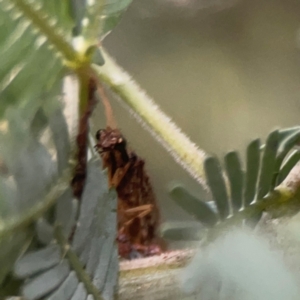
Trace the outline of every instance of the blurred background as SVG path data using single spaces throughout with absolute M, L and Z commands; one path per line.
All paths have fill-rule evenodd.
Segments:
M 156 102 L 196 144 L 207 152 L 220 156 L 233 149 L 237 149 L 244 152 L 247 142 L 256 137 L 264 137 L 276 126 L 285 127 L 299 124 L 300 112 L 300 1 L 294 0 L 135 0 L 117 27 L 104 41 L 104 45 L 121 66 L 125 68 Z M 146 166 L 151 178 L 161 207 L 164 220 L 187 220 L 189 217 L 173 204 L 167 193 L 168 184 L 173 181 L 181 182 L 195 194 L 205 196 L 200 187 L 170 156 L 154 138 L 114 99 L 112 103 L 119 127 L 137 154 L 146 160 Z M 102 106 L 99 104 L 95 118 L 96 128 L 106 126 Z

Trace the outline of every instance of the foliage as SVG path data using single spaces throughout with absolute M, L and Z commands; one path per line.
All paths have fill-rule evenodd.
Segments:
M 37 250 L 31 251 L 17 261 L 14 271 L 18 278 L 27 279 L 22 287 L 22 293 L 26 299 L 46 299 L 66 299 L 84 299 L 89 295 L 93 295 L 94 299 L 102 299 L 100 291 L 105 299 L 112 299 L 116 289 L 118 269 L 118 259 L 117 248 L 114 241 L 116 234 L 116 207 L 117 199 L 114 191 L 108 191 L 106 174 L 101 171 L 101 163 L 94 159 L 89 162 L 87 183 L 81 201 L 79 215 L 77 219 L 78 201 L 73 199 L 72 192 L 68 189 L 58 200 L 55 209 L 55 220 L 51 225 L 45 220 L 37 224 L 40 240 L 45 245 Z M 73 239 L 71 244 L 65 239 L 73 233 Z M 79 223 L 74 232 L 75 222 Z
M 300 209 L 299 202 L 295 211 L 294 201 L 286 202 L 283 201 L 284 195 L 282 195 L 279 187 L 292 169 L 300 159 L 300 153 L 298 149 L 293 150 L 300 140 L 300 127 L 289 128 L 291 129 L 279 130 L 275 130 L 268 135 L 265 145 L 261 146 L 260 140 L 256 139 L 250 142 L 247 147 L 246 160 L 246 170 L 243 169 L 239 154 L 235 151 L 231 151 L 224 156 L 224 171 L 219 161 L 215 156 L 207 157 L 204 162 L 204 166 L 208 185 L 213 199 L 210 203 L 201 200 L 191 194 L 183 186 L 176 186 L 171 189 L 171 195 L 174 201 L 187 212 L 204 225 L 208 227 L 223 227 L 227 224 L 237 224 L 244 222 L 249 225 L 254 226 L 259 221 L 263 211 L 276 206 L 278 210 L 280 206 L 284 207 L 286 213 L 288 205 L 293 205 L 293 212 L 296 213 Z M 166 238 L 177 239 L 181 239 L 183 231 L 196 230 L 185 228 L 174 228 L 169 226 L 163 230 L 163 234 Z
M 20 292 L 28 299 L 71 299 L 83 299 L 92 295 L 96 299 L 112 299 L 116 287 L 118 267 L 117 251 L 114 241 L 116 234 L 116 196 L 114 191 L 108 191 L 106 176 L 101 170 L 101 163 L 96 159 L 90 160 L 84 193 L 80 203 L 73 198 L 69 185 L 73 166 L 69 163 L 76 149 L 70 148 L 77 136 L 69 136 L 67 125 L 61 103 L 64 76 L 71 71 L 78 75 L 82 90 L 88 88 L 82 84 L 81 70 L 91 68 L 91 59 L 103 64 L 97 45 L 100 37 L 104 37 L 116 24 L 120 17 L 131 1 L 125 0 L 108 0 L 87 2 L 83 0 L 52 1 L 0 0 L 0 49 L 1 59 L 0 84 L 1 88 L 0 129 L 0 256 L 1 266 L 0 275 L 1 297 L 11 294 L 11 286 L 20 287 Z M 74 40 L 74 36 L 82 35 L 79 44 Z M 22 257 L 15 264 L 16 258 L 25 253 Z M 84 103 L 84 96 L 79 99 Z M 84 18 L 91 22 L 83 22 Z M 14 276 L 11 272 L 14 267 Z
M 171 154 L 199 180 L 206 178 L 212 194 L 217 211 L 189 194 L 185 189 L 178 187 L 172 191 L 176 202 L 207 226 L 214 228 L 238 221 L 259 219 L 260 212 L 271 204 L 292 198 L 294 194 L 282 195 L 279 186 L 299 158 L 299 152 L 295 151 L 285 160 L 288 153 L 299 140 L 299 128 L 271 132 L 262 151 L 258 139 L 248 145 L 246 173 L 242 168 L 238 154 L 234 151 L 225 156 L 225 171 L 227 175 L 227 184 L 218 160 L 212 156 L 203 160 L 204 154 L 173 124 L 132 80 L 129 75 L 122 71 L 99 46 L 99 42 L 113 29 L 132 0 L 105 0 L 93 1 L 79 0 L 53 1 L 33 0 L 0 0 L 0 53 L 1 57 L 0 80 L 0 258 L 0 298 L 14 293 L 32 299 L 112 299 L 116 290 L 118 269 L 118 260 L 115 242 L 116 230 L 116 193 L 107 187 L 106 173 L 101 170 L 101 163 L 93 156 L 89 161 L 83 194 L 80 200 L 74 199 L 69 185 L 73 171 L 76 135 L 70 133 L 61 103 L 64 78 L 71 73 L 79 81 L 78 108 L 80 118 L 87 115 L 89 87 L 90 82 L 104 82 L 124 100 L 142 121 L 146 123 L 160 142 L 171 150 Z

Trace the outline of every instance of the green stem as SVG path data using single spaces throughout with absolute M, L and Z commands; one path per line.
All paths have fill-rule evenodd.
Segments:
M 103 300 L 100 293 L 97 289 L 93 284 L 89 276 L 85 271 L 78 257 L 72 250 L 70 246 L 64 236 L 61 229 L 61 226 L 57 225 L 55 228 L 55 236 L 57 241 L 61 248 L 61 252 L 63 256 L 66 256 L 73 270 L 75 271 L 79 281 L 83 283 L 87 291 L 87 293 L 93 295 L 93 299 L 98 300 Z
M 33 8 L 33 5 L 28 4 L 23 0 L 12 0 L 16 7 L 21 11 L 23 15 L 27 17 L 28 19 L 47 39 L 63 56 L 67 61 L 75 62 L 79 60 L 79 56 L 78 55 L 71 46 L 71 45 L 66 42 L 65 38 L 58 34 L 56 28 L 50 25 L 48 20 L 44 17 L 42 13 L 36 9 Z
M 49 192 L 45 197 L 44 200 L 40 201 L 33 206 L 20 216 L 20 215 L 9 219 L 0 224 L 0 240 L 6 236 L 11 235 L 15 232 L 24 228 L 28 226 L 34 222 L 42 216 L 51 206 L 55 204 L 57 200 L 66 190 L 69 187 L 71 170 L 69 168 L 63 172 L 63 174 L 53 186 Z
M 115 93 L 119 95 L 134 113 L 138 120 L 146 125 L 155 138 L 170 152 L 173 157 L 178 162 L 197 180 L 203 185 L 205 185 L 205 176 L 203 168 L 203 162 L 206 154 L 196 146 L 172 121 L 168 116 L 164 114 L 154 102 L 133 80 L 122 68 L 118 66 L 110 56 L 102 49 L 105 62 L 104 66 L 95 68 L 101 81 L 107 84 Z

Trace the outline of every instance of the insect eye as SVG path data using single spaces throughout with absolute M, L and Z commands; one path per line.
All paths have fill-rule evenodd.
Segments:
M 122 143 L 123 142 L 123 138 L 119 138 L 118 141 L 118 143 Z
M 100 140 L 101 134 L 103 131 L 103 129 L 101 129 L 97 131 L 95 136 L 97 140 Z

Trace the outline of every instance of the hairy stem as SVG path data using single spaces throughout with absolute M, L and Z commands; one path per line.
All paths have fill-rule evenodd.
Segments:
M 117 65 L 111 57 L 102 49 L 105 62 L 104 66 L 95 68 L 100 80 L 108 85 L 129 107 L 132 111 L 135 117 L 144 124 L 154 137 L 168 150 L 175 160 L 181 164 L 198 182 L 205 186 L 205 176 L 203 168 L 203 162 L 206 154 L 196 146 L 172 121 L 168 116 L 164 114 L 148 95 L 143 91 L 121 67 Z
M 50 44 L 56 48 L 62 55 L 66 60 L 74 62 L 79 59 L 78 54 L 74 50 L 70 44 L 66 42 L 66 38 L 59 34 L 54 26 L 50 25 L 49 20 L 41 14 L 42 13 L 34 8 L 34 7 L 23 0 L 13 0 L 10 2 L 14 3 L 15 7 L 22 12 L 23 15 L 27 17 L 27 18 L 32 24 L 36 28 L 46 37 Z

